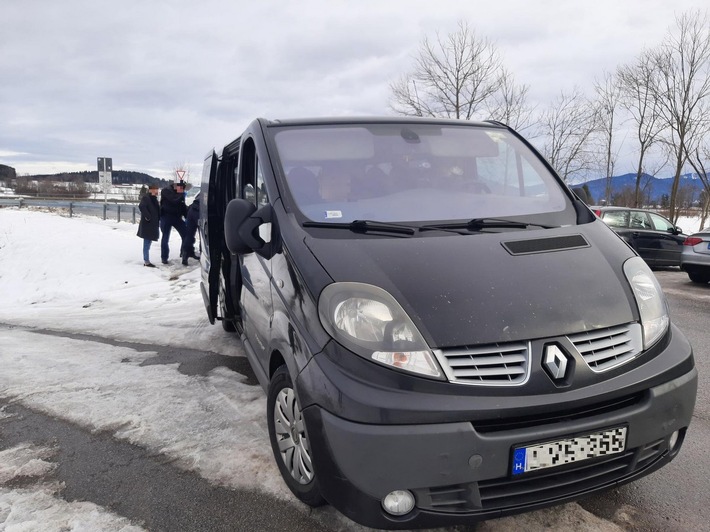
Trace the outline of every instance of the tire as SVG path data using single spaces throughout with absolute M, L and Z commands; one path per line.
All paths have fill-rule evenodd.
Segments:
M 267 419 L 270 440 L 274 456 L 282 476 L 288 487 L 299 500 L 312 507 L 322 506 L 325 502 L 318 487 L 312 465 L 310 445 L 305 430 L 300 408 L 287 367 L 282 365 L 273 375 L 269 387 L 267 405 Z
M 228 301 L 227 288 L 226 282 L 223 271 L 220 269 L 218 300 L 220 313 L 222 318 L 221 323 L 224 331 L 232 333 L 236 332 L 236 326 L 234 316 L 234 314 Z
M 710 281 L 710 272 L 704 271 L 700 271 L 694 270 L 696 271 L 687 271 L 689 278 L 693 283 L 706 284 Z

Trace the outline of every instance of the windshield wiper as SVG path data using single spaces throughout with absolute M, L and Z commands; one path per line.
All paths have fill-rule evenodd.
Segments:
M 414 235 L 417 229 L 413 227 L 391 223 L 366 220 L 355 220 L 355 221 L 343 223 L 333 223 L 313 221 L 307 221 L 303 223 L 303 227 L 334 228 L 347 229 L 351 231 L 359 233 L 376 232 L 392 233 L 397 234 Z
M 305 221 L 302 226 L 307 227 L 346 229 L 358 233 L 384 233 L 408 235 L 413 235 L 418 231 L 436 230 L 458 232 L 457 230 L 480 231 L 486 229 L 494 229 L 498 228 L 509 229 L 525 229 L 529 227 L 551 228 L 556 227 L 548 225 L 495 218 L 476 218 L 469 221 L 439 224 L 424 225 L 419 227 L 369 220 L 357 220 L 350 222 L 335 222 Z
M 439 230 L 462 229 L 466 229 L 470 231 L 480 231 L 484 229 L 494 228 L 515 229 L 525 229 L 529 227 L 538 227 L 548 229 L 556 227 L 554 226 L 528 222 L 510 220 L 499 218 L 475 218 L 464 222 L 459 222 L 439 224 L 434 224 L 421 226 L 419 230 Z

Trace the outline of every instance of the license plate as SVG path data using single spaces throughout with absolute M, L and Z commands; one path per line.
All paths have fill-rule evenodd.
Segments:
M 511 473 L 515 476 L 534 471 L 619 453 L 625 451 L 627 427 L 618 427 L 587 435 L 554 441 L 535 444 L 523 447 L 514 447 Z

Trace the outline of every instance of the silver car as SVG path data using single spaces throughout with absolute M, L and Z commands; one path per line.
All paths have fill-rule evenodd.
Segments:
M 693 234 L 687 237 L 683 244 L 680 265 L 681 269 L 687 273 L 691 281 L 697 283 L 706 283 L 710 282 L 710 226 L 701 231 Z

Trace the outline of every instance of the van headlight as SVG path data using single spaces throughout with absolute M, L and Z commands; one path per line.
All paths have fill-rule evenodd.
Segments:
M 369 284 L 344 282 L 330 284 L 322 291 L 318 304 L 320 320 L 326 330 L 335 340 L 348 349 L 365 358 L 394 368 L 433 378 L 443 379 L 443 373 L 431 350 L 407 314 L 391 295 L 381 288 Z
M 648 349 L 662 337 L 668 329 L 670 320 L 666 299 L 658 282 L 653 273 L 641 257 L 634 257 L 624 263 L 624 272 L 632 288 L 640 314 L 643 331 L 644 350 Z

